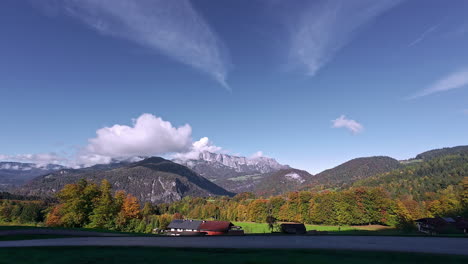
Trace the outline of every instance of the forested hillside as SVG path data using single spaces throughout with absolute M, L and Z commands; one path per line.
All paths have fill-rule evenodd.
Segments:
M 437 192 L 445 189 L 451 186 L 454 188 L 462 188 L 458 185 L 462 179 L 468 175 L 468 155 L 462 154 L 458 155 L 451 155 L 439 157 L 435 157 L 425 162 L 414 163 L 403 168 L 395 170 L 355 182 L 353 186 L 381 187 L 391 194 L 395 198 L 410 195 L 416 200 L 423 200 L 428 199 Z
M 351 160 L 331 169 L 326 170 L 309 179 L 308 184 L 313 188 L 318 185 L 322 185 L 326 187 L 337 188 L 361 179 L 364 179 L 378 174 L 388 172 L 401 167 L 401 164 L 396 160 L 392 158 L 383 156 L 372 157 L 358 158 Z
M 438 149 L 427 151 L 417 155 L 415 159 L 429 160 L 435 158 L 437 158 L 449 155 L 454 155 L 463 154 L 468 155 L 468 146 L 457 146 L 455 147 Z

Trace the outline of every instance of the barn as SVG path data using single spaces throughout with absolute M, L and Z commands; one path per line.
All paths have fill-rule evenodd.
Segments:
M 236 226 L 230 222 L 226 221 L 203 221 L 200 226 L 200 230 L 207 233 L 207 235 L 243 235 L 244 233 L 242 229 L 240 227 Z
M 243 235 L 244 231 L 240 227 L 236 226 L 230 222 L 226 221 L 211 221 L 189 220 L 178 220 L 174 220 L 170 223 L 166 232 L 168 235 L 177 236 L 188 236 L 211 235 Z

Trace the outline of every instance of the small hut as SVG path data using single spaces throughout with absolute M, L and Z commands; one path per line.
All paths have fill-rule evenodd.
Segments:
M 306 229 L 304 224 L 300 223 L 283 223 L 280 225 L 281 231 L 282 233 L 289 234 L 304 234 L 306 233 Z

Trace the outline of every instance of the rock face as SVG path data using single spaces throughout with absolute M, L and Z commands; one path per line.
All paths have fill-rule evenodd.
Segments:
M 296 191 L 302 188 L 306 182 L 310 181 L 314 176 L 306 171 L 297 169 L 290 168 L 288 169 L 284 169 L 266 174 L 263 177 L 256 185 L 255 189 L 253 190 L 257 195 L 261 195 L 267 197 L 273 195 L 277 195 L 293 191 Z
M 25 182 L 38 176 L 50 173 L 65 168 L 60 165 L 50 164 L 41 166 L 31 163 L 9 162 L 0 162 L 0 190 L 7 190 L 15 187 L 25 183 Z
M 260 179 L 266 174 L 291 167 L 279 164 L 275 159 L 264 157 L 249 158 L 217 153 L 207 152 L 203 152 L 199 154 L 198 159 L 182 160 L 174 160 L 174 162 L 184 165 L 192 169 L 201 175 L 230 191 L 235 192 L 252 191 Z
M 173 160 L 174 162 L 196 169 L 200 174 L 212 179 L 224 178 L 224 175 L 230 176 L 236 174 L 240 175 L 255 174 L 268 173 L 282 169 L 289 168 L 289 166 L 280 164 L 274 159 L 266 157 L 262 157 L 250 158 L 210 152 L 205 151 L 205 152 L 200 153 L 198 159 L 183 160 L 179 159 Z M 222 173 L 221 169 L 226 171 L 226 173 Z
M 141 202 L 166 203 L 179 200 L 186 196 L 198 196 L 203 197 L 219 195 L 234 195 L 203 177 L 202 177 L 192 170 L 186 167 L 162 158 L 153 157 L 134 163 L 122 163 L 112 166 L 101 166 L 93 169 L 93 167 L 82 169 L 73 170 L 69 169 L 62 170 L 36 178 L 19 188 L 17 192 L 24 195 L 49 196 L 54 194 L 63 188 L 65 184 L 75 183 L 81 179 L 86 179 L 98 183 L 104 179 L 108 180 L 115 190 L 123 190 L 137 197 Z

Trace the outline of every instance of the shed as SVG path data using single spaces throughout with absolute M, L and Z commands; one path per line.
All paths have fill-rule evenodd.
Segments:
M 304 224 L 300 223 L 283 223 L 280 225 L 281 231 L 282 233 L 291 234 L 304 234 L 306 233 L 306 229 Z

